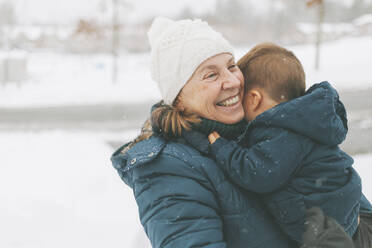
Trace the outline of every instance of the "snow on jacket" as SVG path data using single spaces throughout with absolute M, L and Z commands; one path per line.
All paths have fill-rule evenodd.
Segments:
M 124 153 L 122 151 L 128 144 L 118 149 L 111 158 L 114 166 L 125 183 L 132 188 L 139 210 L 139 214 L 142 225 L 154 248 L 185 248 L 192 247 L 215 248 L 290 248 L 295 246 L 280 230 L 255 194 L 246 192 L 236 185 L 230 182 L 222 171 L 213 160 L 204 156 L 189 144 L 190 141 L 197 143 L 199 150 L 208 149 L 208 140 L 195 140 L 192 130 L 176 141 L 168 141 L 154 135 L 136 144 Z
M 351 237 L 357 229 L 357 220 L 362 195 L 361 190 L 361 180 L 357 172 L 352 168 L 353 160 L 337 146 L 345 139 L 348 127 L 345 109 L 335 89 L 326 81 L 311 87 L 304 96 L 295 99 L 278 105 L 261 114 L 249 124 L 239 143 L 221 138 L 211 145 L 212 152 L 217 162 L 233 181 L 247 190 L 262 194 L 267 207 L 284 231 L 296 241 L 301 242 L 306 214 L 306 210 L 315 206 L 319 207 L 329 216 L 338 221 Z

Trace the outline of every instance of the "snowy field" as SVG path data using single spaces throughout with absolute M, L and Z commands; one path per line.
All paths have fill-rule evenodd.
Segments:
M 47 131 L 49 132 L 31 133 L 24 132 L 14 133 L 0 133 L 0 149 L 2 153 L 0 160 L 0 195 L 1 201 L 0 210 L 0 247 L 9 248 L 50 248 L 83 247 L 100 248 L 105 247 L 116 248 L 142 248 L 147 247 L 139 221 L 136 205 L 130 189 L 121 180 L 112 167 L 109 158 L 113 150 L 105 143 L 113 137 L 127 139 L 134 136 L 134 132 L 126 133 L 121 137 L 113 133 L 79 133 L 60 131 Z M 372 180 L 370 180 L 372 159 L 372 154 L 355 156 L 355 164 L 363 179 L 364 191 L 368 198 L 372 200 Z
M 149 66 L 150 58 L 149 53 L 139 54 L 122 54 L 119 63 L 118 84 L 111 84 L 111 69 L 112 59 L 107 55 L 69 55 L 43 54 L 37 53 L 27 55 L 29 75 L 29 80 L 21 84 L 9 83 L 0 86 L 0 107 L 20 107 L 24 108 L 40 106 L 42 107 L 81 104 L 120 103 L 155 101 L 161 98 L 156 85 L 151 79 Z M 289 47 L 299 58 L 303 64 L 307 75 L 307 86 L 327 79 L 339 90 L 349 90 L 365 88 L 372 88 L 372 79 L 370 75 L 370 69 L 372 62 L 372 36 L 348 38 L 326 43 L 321 47 L 321 70 L 314 71 L 314 45 L 305 45 Z M 239 58 L 250 49 L 250 47 L 236 48 L 236 57 Z
M 140 245 L 145 241 L 138 217 L 136 205 L 130 189 L 121 180 L 111 165 L 109 158 L 113 150 L 104 142 L 114 136 L 109 133 L 80 133 L 58 131 L 34 133 L 0 133 L 0 150 L 2 151 L 0 159 L 0 195 L 1 201 L 0 210 L 0 247 L 7 248 L 40 248 L 77 247 L 144 248 L 146 244 Z M 127 137 L 134 134 L 122 134 Z M 121 138 L 116 133 L 115 138 Z
M 160 98 L 160 94 L 155 83 L 151 79 L 148 67 L 149 59 L 149 54 L 123 54 L 119 61 L 120 67 L 117 84 L 112 84 L 111 79 L 111 70 L 112 60 L 109 55 L 81 55 L 43 54 L 28 54 L 28 64 L 30 80 L 21 84 L 13 83 L 8 83 L 0 87 L 0 107 L 34 107 L 71 105 L 88 104 L 142 102 Z

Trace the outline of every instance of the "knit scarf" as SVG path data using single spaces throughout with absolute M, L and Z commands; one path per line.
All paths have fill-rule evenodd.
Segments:
M 198 131 L 207 135 L 214 131 L 218 132 L 222 137 L 229 139 L 235 139 L 241 134 L 242 134 L 246 127 L 247 123 L 244 119 L 241 121 L 237 123 L 233 124 L 226 124 L 212 120 L 203 118 L 200 118 L 203 120 L 199 123 L 195 124 L 192 125 L 192 129 Z

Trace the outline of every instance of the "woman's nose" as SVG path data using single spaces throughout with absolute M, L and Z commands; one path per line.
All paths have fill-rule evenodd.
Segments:
M 222 89 L 225 90 L 233 88 L 237 88 L 241 86 L 241 82 L 237 76 L 233 73 L 228 70 L 225 74 L 223 80 L 222 85 Z

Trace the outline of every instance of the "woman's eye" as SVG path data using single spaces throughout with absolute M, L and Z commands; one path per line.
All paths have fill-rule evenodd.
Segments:
M 218 75 L 216 73 L 212 73 L 205 76 L 207 77 L 204 78 L 209 79 L 213 78 Z
M 236 68 L 236 64 L 232 64 L 234 65 L 231 65 L 227 68 L 230 70 L 231 70 Z

